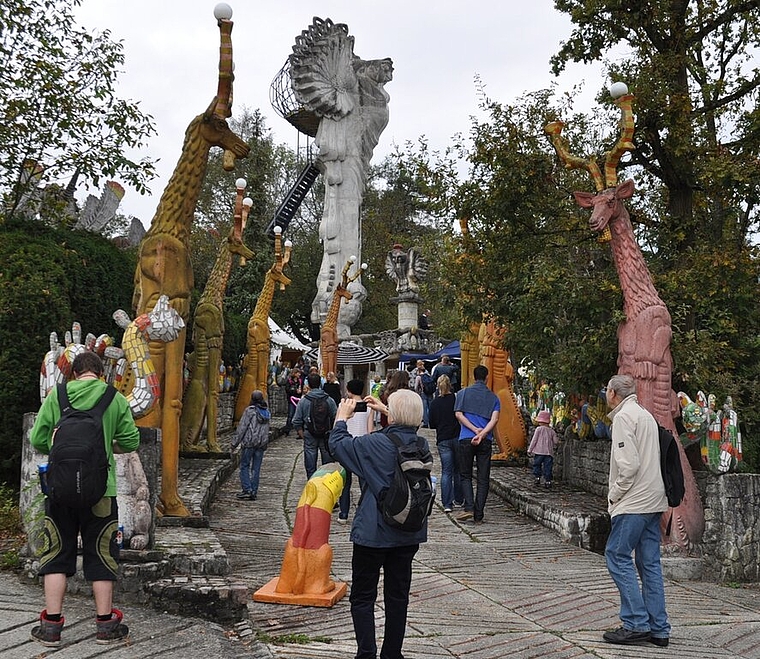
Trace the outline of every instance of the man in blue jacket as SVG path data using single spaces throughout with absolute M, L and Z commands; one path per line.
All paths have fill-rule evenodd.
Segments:
M 353 414 L 356 403 L 353 399 L 344 399 L 338 408 L 335 425 L 329 439 L 330 453 L 346 468 L 358 476 L 362 485 L 362 493 L 353 522 L 350 537 L 353 544 L 352 566 L 351 611 L 357 643 L 356 659 L 375 659 L 377 655 L 374 611 L 380 568 L 384 574 L 385 630 L 380 655 L 381 659 L 404 659 L 402 654 L 412 573 L 412 562 L 420 543 L 427 541 L 427 521 L 417 533 L 395 529 L 385 523 L 378 504 L 378 494 L 390 485 L 395 472 L 398 450 L 387 434 L 392 432 L 406 445 L 417 443 L 417 430 L 422 420 L 422 400 L 412 390 L 399 390 L 390 395 L 387 406 L 370 396 L 365 399 L 369 407 L 388 416 L 390 425 L 380 431 L 352 438 L 345 423 Z

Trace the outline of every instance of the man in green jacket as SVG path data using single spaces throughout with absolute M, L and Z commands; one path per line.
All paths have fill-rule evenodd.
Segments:
M 101 644 L 117 642 L 128 637 L 128 627 L 122 623 L 123 614 L 112 606 L 113 584 L 117 578 L 119 549 L 116 539 L 118 528 L 116 477 L 114 453 L 134 452 L 139 446 L 139 430 L 135 425 L 128 401 L 117 392 L 103 415 L 103 428 L 109 467 L 106 493 L 92 508 L 82 509 L 60 505 L 47 498 L 45 502 L 45 548 L 41 557 L 39 574 L 44 575 L 45 607 L 40 616 L 40 625 L 32 628 L 32 638 L 47 646 L 58 647 L 64 622 L 62 608 L 68 577 L 76 573 L 77 537 L 81 532 L 84 576 L 91 582 L 96 606 L 96 641 Z M 74 379 L 67 384 L 66 393 L 73 408 L 88 411 L 97 405 L 108 386 L 101 378 L 103 371 L 102 359 L 95 353 L 88 351 L 78 354 L 72 364 Z M 54 387 L 43 402 L 30 435 L 32 447 L 45 454 L 50 452 L 55 427 L 61 415 L 57 391 Z

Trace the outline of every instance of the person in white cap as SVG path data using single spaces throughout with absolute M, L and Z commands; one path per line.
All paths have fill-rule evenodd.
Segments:
M 559 442 L 558 434 L 550 427 L 550 412 L 544 409 L 539 412 L 535 421 L 537 425 L 528 449 L 528 454 L 533 456 L 533 473 L 536 487 L 541 486 L 541 476 L 543 475 L 545 488 L 551 489 L 553 479 L 553 460 L 554 452 Z

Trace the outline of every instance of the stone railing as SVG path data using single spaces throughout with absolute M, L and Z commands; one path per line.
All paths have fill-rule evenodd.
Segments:
M 760 509 L 756 505 L 760 492 L 760 474 L 734 474 L 716 475 L 706 471 L 697 471 L 695 475 L 705 511 L 705 530 L 702 543 L 703 576 L 718 581 L 755 582 L 760 581 Z M 567 439 L 561 443 L 555 458 L 555 476 L 571 485 L 602 496 L 606 496 L 609 468 L 610 442 L 605 440 L 591 441 Z

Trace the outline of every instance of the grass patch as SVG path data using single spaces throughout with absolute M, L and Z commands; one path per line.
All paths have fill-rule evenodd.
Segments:
M 299 634 L 293 633 L 289 634 L 273 635 L 262 632 L 257 632 L 257 640 L 269 644 L 278 645 L 293 644 L 306 645 L 312 643 L 324 643 L 329 644 L 333 641 L 330 637 L 322 636 L 317 636 L 311 637 L 305 634 Z

